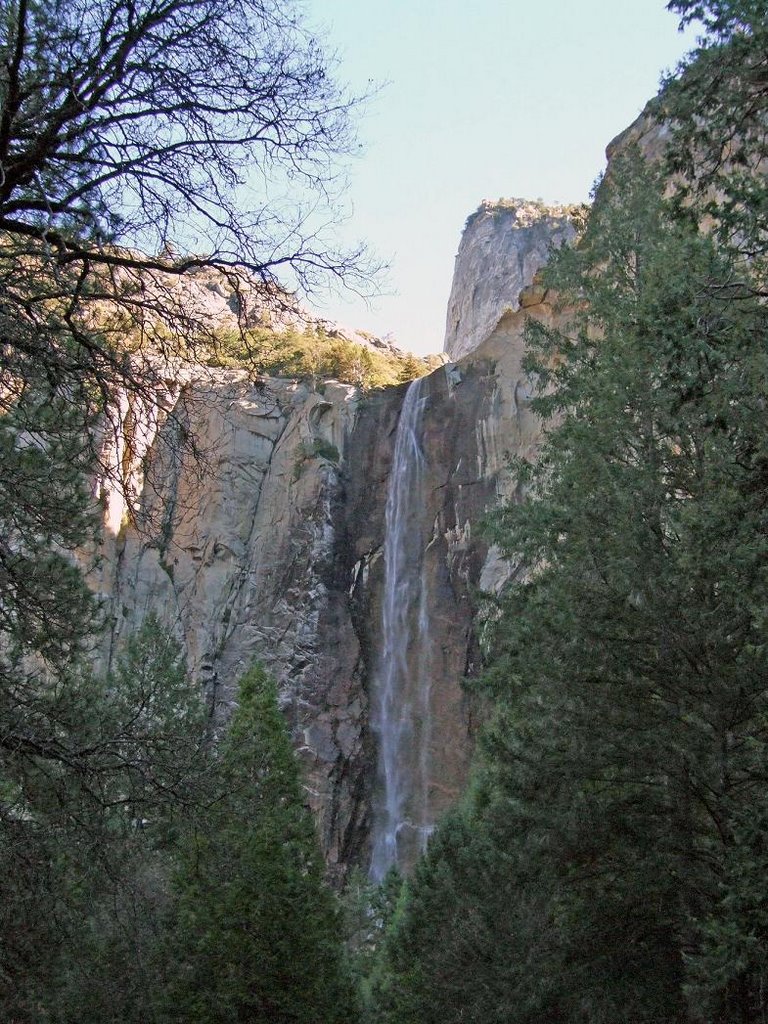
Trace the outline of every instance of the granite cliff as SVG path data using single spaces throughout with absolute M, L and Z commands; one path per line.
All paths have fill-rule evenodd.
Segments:
M 135 505 L 132 515 L 108 475 L 99 483 L 105 518 L 103 546 L 89 573 L 93 586 L 103 595 L 112 630 L 101 657 L 108 662 L 120 641 L 151 610 L 181 640 L 191 675 L 204 688 L 217 722 L 225 722 L 239 675 L 257 658 L 275 675 L 306 777 L 309 796 L 331 872 L 340 878 L 351 864 L 369 865 L 386 781 L 376 767 L 382 740 L 372 710 L 381 669 L 387 490 L 392 468 L 396 430 L 408 385 L 365 394 L 349 385 L 249 378 L 243 371 L 203 370 L 175 380 L 142 407 L 126 402 L 108 444 L 114 468 L 128 481 Z M 529 314 L 551 320 L 555 313 L 539 289 L 528 289 L 525 310 L 506 312 L 489 336 L 471 355 L 424 378 L 417 441 L 424 465 L 418 524 L 420 550 L 412 569 L 420 574 L 428 607 L 428 636 L 418 622 L 403 642 L 408 663 L 428 660 L 425 702 L 419 713 L 430 718 L 420 754 L 407 739 L 398 756 L 404 765 L 420 759 L 419 793 L 407 798 L 421 807 L 420 836 L 427 834 L 437 815 L 455 800 L 465 781 L 471 744 L 472 710 L 461 683 L 476 667 L 477 653 L 473 628 L 474 594 L 478 586 L 493 587 L 508 571 L 478 537 L 475 525 L 488 505 L 515 488 L 506 468 L 508 454 L 534 451 L 540 426 L 528 407 L 528 387 L 520 367 L 523 320 Z M 396 858 L 407 866 L 419 848 L 408 819 Z M 195 437 L 196 453 L 179 443 L 183 437 Z
M 444 350 L 451 359 L 458 359 L 475 349 L 492 331 L 505 311 L 518 309 L 520 291 L 532 282 L 536 273 L 546 262 L 550 248 L 572 240 L 584 215 L 582 207 L 548 205 L 521 199 L 501 199 L 497 201 L 484 200 L 466 222 L 456 258 L 447 311 Z

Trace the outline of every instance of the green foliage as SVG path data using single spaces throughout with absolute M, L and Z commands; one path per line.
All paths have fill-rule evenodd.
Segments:
M 513 928 L 519 921 L 515 909 L 522 893 L 515 890 L 518 879 L 509 869 L 509 862 L 491 845 L 487 834 L 467 812 L 458 811 L 444 820 L 407 886 L 385 942 L 385 960 L 374 988 L 378 1014 L 372 1019 L 398 1024 L 417 1020 L 429 1024 L 486 1021 L 491 1024 L 514 1020 L 513 1005 L 520 1004 L 522 973 L 520 969 L 521 937 Z
M 343 927 L 351 968 L 360 999 L 363 1021 L 372 1022 L 380 1019 L 381 987 L 386 984 L 383 950 L 384 938 L 396 915 L 403 891 L 404 882 L 396 867 L 392 867 L 380 884 L 373 883 L 359 871 L 352 871 L 346 883 L 342 897 Z
M 683 23 L 702 22 L 706 33 L 676 75 L 668 80 L 656 106 L 660 117 L 672 123 L 673 128 L 668 156 L 668 168 L 677 175 L 677 196 L 680 212 L 701 222 L 705 227 L 716 230 L 720 243 L 734 250 L 747 265 L 739 267 L 742 277 L 750 278 L 758 291 L 765 295 L 768 270 L 768 187 L 764 170 L 768 156 L 768 122 L 766 118 L 766 54 L 768 50 L 768 6 L 764 0 L 674 0 L 667 5 L 682 16 Z
M 313 1023 L 346 1024 L 355 1019 L 353 992 L 341 957 L 339 920 L 333 897 L 323 884 L 323 866 L 310 814 L 305 808 L 298 767 L 283 720 L 278 709 L 274 685 L 257 666 L 241 679 L 237 709 L 221 748 L 217 770 L 223 783 L 220 798 L 185 839 L 174 884 L 178 906 L 177 949 L 178 970 L 166 1012 L 172 1020 L 193 1020 L 198 1024 L 247 1020 L 266 1024 Z
M 489 617 L 486 641 L 493 655 L 484 683 L 497 708 L 482 741 L 482 773 L 469 808 L 441 827 L 410 888 L 402 916 L 392 932 L 383 1009 L 387 1022 L 587 1020 L 591 1022 L 758 1021 L 766 1014 L 765 824 L 768 819 L 768 709 L 766 527 L 768 312 L 745 283 L 735 256 L 668 211 L 660 180 L 630 151 L 599 192 L 586 235 L 578 247 L 558 253 L 545 272 L 546 282 L 577 310 L 568 333 L 530 324 L 527 369 L 539 383 L 535 406 L 548 425 L 537 465 L 518 466 L 529 499 L 491 515 L 490 536 L 523 571 Z
M 202 703 L 187 681 L 177 646 L 151 618 L 128 645 L 111 674 L 104 678 L 83 670 L 39 687 L 23 704 L 16 693 L 16 714 L 7 713 L 0 777 L 0 860 L 2 867 L 0 890 L 0 1006 L 4 1019 L 37 1022 L 151 1022 L 157 979 L 158 930 L 165 897 L 166 852 L 186 814 L 203 800 L 209 785 L 209 767 L 202 753 L 205 719 Z
M 400 366 L 398 371 L 396 383 L 405 383 L 424 375 L 434 368 L 429 359 L 421 359 L 412 354 L 409 354 L 400 360 Z
M 63 552 L 85 543 L 94 534 L 95 522 L 90 513 L 84 474 L 91 454 L 84 433 L 92 423 L 86 403 L 81 409 L 72 406 L 70 395 L 47 383 L 45 367 L 30 367 L 25 382 L 0 372 L 0 684 L 25 686 L 30 674 L 21 665 L 35 651 L 54 673 L 72 662 L 82 649 L 84 637 L 96 622 L 96 607 L 82 579 Z
M 313 443 L 312 448 L 312 452 L 313 456 L 338 464 L 340 457 L 339 449 L 333 444 L 321 438 L 316 438 Z
M 315 438 L 310 441 L 304 441 L 298 447 L 293 473 L 293 479 L 298 481 L 303 470 L 305 463 L 314 459 L 321 459 L 338 465 L 340 458 L 339 450 L 335 445 L 321 438 Z
M 56 743 L 3 762 L 0 831 L 0 935 L 0 1008 L 3 1018 L 31 1024 L 164 1024 L 180 1020 L 351 1024 L 356 1018 L 354 991 L 342 952 L 340 921 L 334 897 L 323 883 L 323 864 L 310 815 L 304 804 L 298 767 L 271 683 L 258 667 L 244 676 L 231 728 L 218 751 L 205 742 L 207 711 L 185 677 L 177 646 L 151 619 L 132 641 L 107 680 L 85 675 L 53 693 L 28 724 L 55 726 Z
M 266 328 L 250 330 L 245 335 L 235 334 L 224 337 L 211 349 L 210 364 L 251 368 L 256 372 L 279 377 L 333 379 L 369 390 L 394 385 L 425 374 L 433 368 L 433 361 L 406 354 L 374 349 L 320 329 L 274 331 Z

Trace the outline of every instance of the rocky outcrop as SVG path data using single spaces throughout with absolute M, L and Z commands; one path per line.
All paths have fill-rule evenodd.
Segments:
M 665 156 L 672 132 L 671 123 L 657 119 L 653 112 L 654 105 L 652 101 L 634 121 L 634 122 L 608 143 L 606 149 L 607 167 L 606 176 L 610 175 L 611 163 L 616 156 L 636 145 L 645 159 L 652 163 L 659 164 Z
M 552 206 L 520 199 L 509 199 L 496 202 L 485 200 L 467 221 L 456 258 L 447 314 L 444 350 L 451 359 L 456 360 L 472 351 L 489 336 L 506 310 L 517 310 L 521 290 L 531 284 L 536 273 L 546 262 L 550 249 L 574 238 L 576 234 L 574 222 L 580 212 L 576 207 Z

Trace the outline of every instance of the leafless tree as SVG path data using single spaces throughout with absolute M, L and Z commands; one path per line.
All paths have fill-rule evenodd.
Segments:
M 360 253 L 344 256 L 322 245 L 294 191 L 285 197 L 285 184 L 309 186 L 322 201 L 338 186 L 335 158 L 350 149 L 350 101 L 340 92 L 318 47 L 296 18 L 291 0 L 12 0 L 2 3 L 0 57 L 0 230 L 48 245 L 62 265 L 87 271 L 94 266 L 153 269 L 176 274 L 201 265 L 246 267 L 268 281 L 283 267 L 290 267 L 303 283 L 315 284 L 318 273 L 355 273 Z M 189 251 L 189 245 L 207 255 L 172 258 L 167 253 Z M 138 256 L 131 248 L 162 256 Z
M 196 301 L 221 273 L 236 298 L 288 288 L 309 291 L 328 278 L 361 286 L 367 270 L 363 251 L 343 252 L 333 245 L 332 215 L 345 181 L 339 159 L 355 147 L 350 118 L 355 103 L 334 80 L 333 65 L 299 18 L 293 0 L 0 0 L 0 633 L 20 644 L 20 653 L 45 650 L 55 638 L 53 660 L 68 646 L 85 613 L 73 598 L 76 582 L 55 552 L 79 546 L 90 529 L 82 480 L 95 454 L 91 429 L 127 390 L 147 397 L 168 374 L 169 357 L 190 356 L 211 334 L 207 310 Z

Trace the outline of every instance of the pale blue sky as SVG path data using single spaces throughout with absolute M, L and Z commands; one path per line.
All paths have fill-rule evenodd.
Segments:
M 362 302 L 314 303 L 321 314 L 382 335 L 392 333 L 401 346 L 421 353 L 440 351 L 454 259 L 465 219 L 483 198 L 520 197 L 565 202 L 585 201 L 595 176 L 603 169 L 605 144 L 631 123 L 657 88 L 661 72 L 673 66 L 694 40 L 677 33 L 677 18 L 665 10 L 663 0 L 388 0 L 305 0 L 304 7 L 312 26 L 325 26 L 327 43 L 341 57 L 341 75 L 355 91 L 365 90 L 369 82 L 386 82 L 359 125 L 363 151 L 351 168 L 352 186 L 348 197 L 350 238 L 365 238 L 391 265 L 388 288 L 396 294 L 376 299 L 370 309 Z

